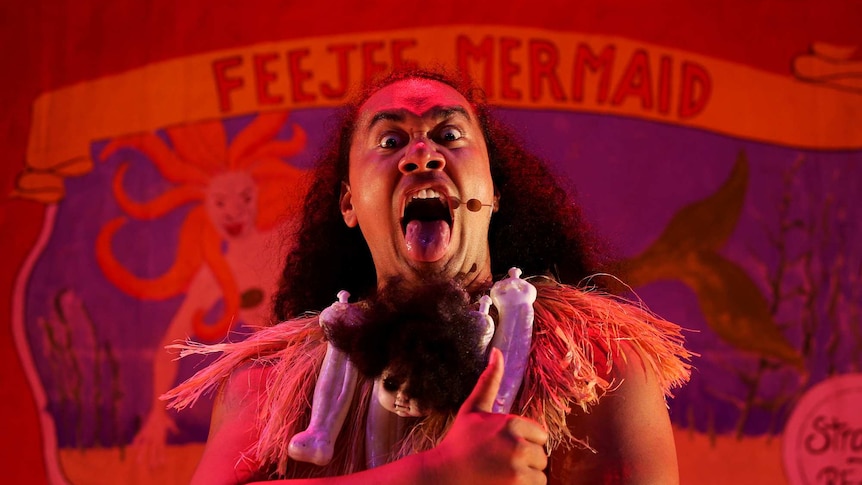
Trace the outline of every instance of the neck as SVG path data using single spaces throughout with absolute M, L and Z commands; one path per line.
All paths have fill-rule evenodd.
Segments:
M 493 285 L 493 277 L 490 268 L 490 263 L 482 265 L 474 264 L 466 270 L 454 274 L 450 276 L 445 272 L 439 270 L 425 269 L 415 269 L 408 274 L 386 275 L 377 274 L 377 285 L 379 290 L 393 280 L 400 281 L 411 285 L 422 286 L 431 281 L 440 281 L 441 279 L 454 280 L 472 296 L 476 296 L 487 291 Z

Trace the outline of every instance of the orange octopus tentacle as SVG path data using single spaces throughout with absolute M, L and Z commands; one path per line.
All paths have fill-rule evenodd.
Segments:
M 258 158 L 254 164 L 248 169 L 248 173 L 257 181 L 265 181 L 274 178 L 300 178 L 303 174 L 307 173 L 307 169 L 302 169 L 285 162 L 280 158 L 272 156 L 265 156 L 267 157 Z
M 119 166 L 113 178 L 112 187 L 113 194 L 119 206 L 127 213 L 136 219 L 149 220 L 156 219 L 189 202 L 201 202 L 204 198 L 204 193 L 202 188 L 194 186 L 186 185 L 169 190 L 153 199 L 145 202 L 137 202 L 130 198 L 123 187 L 123 181 L 129 166 L 128 161 Z
M 273 156 L 283 158 L 290 157 L 300 152 L 305 148 L 307 141 L 307 133 L 299 124 L 293 123 L 292 125 L 294 136 L 289 140 L 284 141 L 276 140 L 261 146 L 247 157 L 245 161 L 245 166 L 259 158 Z
M 193 317 L 193 328 L 195 335 L 204 341 L 218 341 L 224 338 L 238 317 L 240 302 L 239 290 L 233 275 L 233 272 L 220 250 L 221 238 L 211 225 L 206 225 L 203 241 L 203 258 L 212 271 L 223 293 L 224 311 L 215 323 L 209 324 L 204 321 L 205 309 L 197 309 Z
M 227 140 L 223 124 L 218 120 L 175 126 L 166 130 L 170 138 L 175 151 L 181 159 L 185 160 L 188 164 L 196 166 L 208 173 L 220 171 L 226 169 Z
M 205 184 L 208 179 L 208 175 L 197 167 L 190 165 L 184 160 L 177 156 L 159 137 L 152 133 L 145 133 L 113 139 L 100 153 L 100 160 L 105 160 L 122 148 L 131 148 L 136 149 L 148 157 L 165 179 L 176 184 L 191 183 Z
M 272 179 L 266 183 L 258 183 L 259 190 L 258 201 L 258 211 L 256 221 L 256 227 L 263 232 L 271 228 L 284 218 L 295 214 L 303 199 L 307 188 L 300 179 L 287 182 L 282 179 Z
M 128 294 L 137 298 L 153 300 L 165 299 L 186 292 L 193 277 L 202 265 L 202 257 L 196 246 L 194 238 L 189 236 L 200 232 L 200 228 L 206 217 L 204 210 L 200 207 L 193 209 L 183 224 L 176 259 L 170 268 L 160 276 L 152 279 L 141 278 L 133 274 L 115 258 L 112 248 L 112 241 L 115 234 L 126 222 L 126 218 L 118 217 L 106 223 L 99 232 L 96 242 L 96 259 L 106 278 L 118 288 Z
M 229 169 L 239 168 L 247 165 L 249 156 L 258 150 L 260 146 L 268 143 L 274 138 L 288 117 L 288 111 L 261 112 L 252 122 L 237 134 L 227 152 L 227 158 Z
M 302 195 L 290 196 L 286 193 L 278 197 L 274 196 L 259 199 L 260 206 L 256 220 L 256 226 L 259 230 L 264 231 L 270 230 L 281 221 L 296 214 L 296 210 L 302 199 Z

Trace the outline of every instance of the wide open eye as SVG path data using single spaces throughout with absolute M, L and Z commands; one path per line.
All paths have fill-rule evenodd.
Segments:
M 403 147 L 405 143 L 406 137 L 400 134 L 390 132 L 383 135 L 378 142 L 378 145 L 382 148 L 398 148 Z
M 438 134 L 438 138 L 441 142 L 445 143 L 452 142 L 459 140 L 463 136 L 462 132 L 458 129 L 454 127 L 450 126 L 446 126 L 440 130 Z

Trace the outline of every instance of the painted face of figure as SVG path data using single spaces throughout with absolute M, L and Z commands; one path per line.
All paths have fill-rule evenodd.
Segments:
M 393 377 L 385 370 L 380 379 L 381 388 L 378 394 L 378 400 L 382 407 L 396 414 L 401 417 L 421 417 L 427 415 L 427 411 L 423 410 L 415 399 L 411 399 L 404 391 L 406 387 L 406 383 L 400 383 L 391 378 Z
M 463 277 L 467 286 L 472 282 L 483 282 L 490 279 L 490 261 L 487 236 L 495 196 L 486 144 L 475 113 L 467 100 L 453 88 L 440 82 L 424 79 L 406 79 L 386 86 L 375 93 L 361 106 L 350 151 L 349 178 L 343 189 L 341 207 L 345 222 L 352 227 L 358 225 L 370 248 L 379 281 L 395 275 L 418 281 L 431 272 L 448 277 Z
M 229 172 L 214 176 L 211 180 L 207 189 L 205 203 L 208 216 L 221 235 L 226 239 L 237 239 L 247 235 L 253 231 L 257 214 L 257 202 L 258 189 L 251 175 L 243 172 Z

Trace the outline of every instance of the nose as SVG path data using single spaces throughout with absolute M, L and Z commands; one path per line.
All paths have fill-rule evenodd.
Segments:
M 445 161 L 441 154 L 437 151 L 429 140 L 423 138 L 412 143 L 409 147 L 407 152 L 399 163 L 399 169 L 403 174 L 418 172 L 442 170 L 445 166 Z
M 247 205 L 241 199 L 236 198 L 231 200 L 226 201 L 224 205 L 224 212 L 225 216 L 229 219 L 236 220 L 240 219 L 247 210 Z

